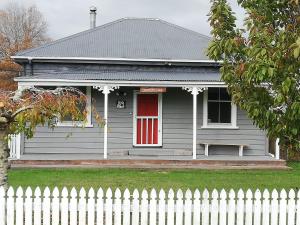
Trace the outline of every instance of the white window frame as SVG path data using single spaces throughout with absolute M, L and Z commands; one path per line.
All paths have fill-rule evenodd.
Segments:
M 93 127 L 92 120 L 92 99 L 91 94 L 92 96 L 92 90 L 90 86 L 87 86 L 86 88 L 86 92 L 87 100 L 86 105 L 87 115 L 86 122 L 82 121 L 58 121 L 56 125 L 58 127 Z
M 162 142 L 162 93 L 142 93 L 136 90 L 133 94 L 133 146 L 136 147 L 162 147 L 163 143 Z M 137 136 L 136 132 L 137 126 L 137 95 L 139 94 L 157 94 L 158 96 L 158 143 L 156 144 L 137 144 Z
M 231 100 L 231 123 L 208 123 L 208 89 L 206 89 L 203 93 L 203 124 L 201 128 L 206 129 L 239 129 L 239 127 L 237 125 L 237 106 Z M 217 87 L 215 88 L 219 88 L 221 87 Z

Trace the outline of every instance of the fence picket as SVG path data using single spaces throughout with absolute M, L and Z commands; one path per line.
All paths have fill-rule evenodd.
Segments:
M 157 213 L 156 209 L 157 203 L 157 199 L 156 201 L 157 195 L 155 189 L 152 189 L 150 195 L 150 217 L 149 219 L 150 225 L 156 225 L 157 219 Z
M 274 189 L 272 192 L 271 199 L 272 197 L 271 204 L 271 225 L 277 225 L 278 223 L 278 194 L 277 190 Z
M 285 190 L 283 188 L 280 193 L 280 197 L 279 210 L 279 224 L 282 225 L 286 225 L 287 215 L 287 194 Z
M 46 187 L 43 194 L 43 205 L 42 203 L 43 211 L 43 225 L 50 225 L 50 206 L 51 208 L 50 203 L 50 189 L 47 187 Z
M 78 224 L 81 225 L 86 225 L 86 192 L 84 188 L 81 188 L 79 192 L 78 210 Z
M 176 198 L 174 191 L 170 188 L 167 198 L 165 190 L 161 189 L 158 194 L 155 189 L 151 189 L 150 200 L 146 190 L 143 190 L 141 196 L 136 188 L 131 198 L 128 188 L 124 191 L 123 198 L 120 189 L 116 189 L 113 196 L 111 188 L 107 189 L 104 199 L 103 189 L 99 188 L 96 196 L 93 188 L 89 189 L 88 195 L 83 187 L 78 194 L 74 187 L 69 193 L 67 188 L 63 188 L 60 195 L 59 190 L 55 187 L 51 195 L 49 187 L 45 188 L 42 195 L 39 187 L 36 188 L 33 195 L 30 186 L 26 190 L 19 187 L 16 192 L 11 186 L 6 192 L 4 187 L 0 187 L 0 225 L 78 225 L 113 225 L 131 225 L 147 224 L 152 225 L 156 224 L 163 225 L 236 225 L 300 225 L 300 191 L 296 194 L 292 188 L 288 193 L 285 189 L 280 190 L 280 194 L 274 189 L 271 194 L 268 190 L 261 191 L 257 189 L 254 193 L 248 189 L 246 193 L 240 189 L 237 193 L 233 190 L 227 192 L 223 189 L 219 194 L 217 190 L 213 190 L 210 199 L 210 194 L 206 188 L 201 195 L 197 188 L 193 194 L 188 188 L 184 195 L 180 188 L 176 193 Z
M 202 209 L 202 225 L 209 225 L 209 209 L 210 211 L 209 202 L 209 193 L 207 189 L 206 188 L 203 192 Z
M 244 225 L 244 204 L 245 206 L 244 199 L 244 192 L 241 188 L 238 192 L 237 199 L 238 197 L 237 202 L 237 225 Z
M 5 219 L 6 217 L 5 212 L 6 206 L 5 191 L 4 186 L 0 186 L 0 225 L 5 225 Z
M 148 200 L 148 194 L 146 190 L 144 189 L 142 192 L 141 210 L 141 224 L 148 224 L 148 203 L 149 205 Z
M 106 193 L 105 215 L 105 224 L 108 225 L 112 225 L 112 191 L 109 187 Z
M 177 192 L 176 209 L 176 225 L 182 225 L 183 223 L 183 193 L 181 189 L 180 188 Z
M 193 225 L 200 225 L 201 208 L 200 196 L 200 192 L 197 188 L 194 193 L 193 208 Z
M 158 220 L 158 224 L 161 225 L 165 225 L 165 194 L 164 190 L 161 189 L 159 193 L 159 197 L 158 210 L 159 217 Z
M 209 224 L 214 225 L 218 225 L 218 219 L 219 207 L 218 192 L 215 188 L 212 193 L 211 208 L 211 223 Z
M 88 215 L 88 225 L 95 225 L 95 192 L 93 188 L 90 188 L 88 194 L 88 201 L 87 205 Z
M 265 189 L 263 193 L 263 198 L 262 215 L 262 224 L 266 224 L 269 225 L 270 223 L 270 196 L 269 191 Z
M 139 193 L 137 189 L 136 188 L 133 192 L 132 209 L 132 225 L 139 225 L 139 205 L 140 207 L 139 202 Z
M 245 215 L 245 225 L 252 225 L 253 217 L 253 195 L 251 190 L 249 188 L 246 193 L 246 197 L 245 210 L 246 210 Z
M 68 225 L 69 216 L 68 215 L 69 202 L 68 201 L 68 191 L 66 187 L 65 186 L 62 190 L 61 197 L 61 225 Z
M 11 187 L 10 187 L 7 192 L 7 201 L 6 224 L 9 225 L 13 225 L 15 224 L 15 220 L 14 219 L 15 216 L 14 211 L 15 213 L 14 204 L 14 189 Z
M 227 196 L 226 192 L 223 188 L 220 193 L 220 204 L 219 208 L 220 206 L 219 213 L 219 224 L 222 225 L 226 225 L 227 223 L 227 199 L 226 201 Z
M 97 192 L 97 202 L 96 211 L 97 209 L 96 215 L 96 219 L 97 225 L 101 225 L 105 224 L 103 222 L 104 210 L 103 193 L 103 192 L 102 188 L 99 188 Z
M 236 208 L 235 193 L 233 189 L 231 189 L 229 193 L 228 211 L 228 225 L 235 225 L 235 212 Z
M 295 220 L 295 214 L 296 210 L 295 203 L 295 196 L 296 198 L 295 192 L 292 188 L 289 192 L 288 197 L 289 197 L 288 204 L 288 225 L 294 225 L 296 221 Z
M 121 193 L 120 189 L 117 188 L 115 192 L 114 210 L 114 225 L 121 225 Z
M 260 225 L 261 223 L 261 192 L 258 190 L 256 190 L 254 196 L 255 200 L 254 198 L 254 225 Z
M 123 225 L 130 225 L 130 193 L 128 189 L 127 188 L 124 192 L 123 209 Z
M 74 187 L 71 189 L 70 196 L 71 194 L 70 203 L 70 225 L 77 225 L 77 209 L 78 211 L 77 205 L 78 207 L 77 198 L 77 192 L 75 188 Z
M 34 225 L 41 225 L 41 191 L 39 187 L 38 186 L 35 190 L 34 195 Z
M 59 213 L 60 209 L 59 204 L 59 191 L 57 187 L 56 186 L 53 190 L 52 195 L 52 225 L 59 225 L 60 221 L 59 223 Z
M 298 190 L 297 196 L 297 200 L 296 213 L 297 211 L 296 216 L 296 225 L 300 225 L 300 190 Z
M 168 197 L 167 210 L 167 225 L 174 225 L 174 217 L 175 207 L 174 209 L 175 205 L 174 198 L 175 197 L 173 189 L 170 189 L 168 193 Z
M 192 219 L 192 192 L 188 189 L 185 194 L 185 198 L 184 211 L 184 224 L 187 225 L 191 225 Z
M 16 223 L 14 224 L 19 225 L 23 225 L 24 218 L 22 217 L 24 216 L 23 213 L 23 189 L 20 187 L 19 186 L 16 192 L 16 204 L 15 209 L 16 207 L 16 214 L 15 212 L 16 218 Z

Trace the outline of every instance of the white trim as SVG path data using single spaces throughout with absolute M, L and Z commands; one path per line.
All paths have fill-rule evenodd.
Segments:
M 281 139 L 277 138 L 275 144 L 275 157 L 278 161 L 280 158 L 280 145 L 279 144 L 280 140 Z
M 18 59 L 37 60 L 73 60 L 92 61 L 117 61 L 132 62 L 136 61 L 137 62 L 165 62 L 184 63 L 214 63 L 216 64 L 221 63 L 224 61 L 206 60 L 200 60 L 180 59 L 155 59 L 149 58 L 151 59 L 135 58 L 112 58 L 108 57 L 104 58 L 98 57 L 35 57 L 29 56 L 11 56 L 12 59 Z
M 225 124 L 227 123 L 208 123 L 208 90 L 205 90 L 203 94 L 203 124 L 201 128 L 204 129 L 239 129 L 239 127 L 237 125 L 237 106 L 231 100 L 231 123 Z
M 203 88 L 206 87 L 227 87 L 226 82 L 218 81 L 189 82 L 183 81 L 131 81 L 117 80 L 113 81 L 101 80 L 79 80 L 57 79 L 29 79 L 15 78 L 14 80 L 18 82 L 20 86 L 37 86 L 35 85 L 42 86 L 91 86 L 100 85 L 119 86 L 138 87 L 142 86 L 157 87 L 175 87 L 190 86 L 188 87 L 198 86 Z
M 88 86 L 86 88 L 86 94 L 87 98 L 86 107 L 87 112 L 86 123 L 83 121 L 59 121 L 56 123 L 56 127 L 80 127 L 91 128 L 93 127 L 92 120 L 92 109 L 91 111 L 92 105 L 91 88 L 92 87 Z
M 140 94 L 150 94 L 148 93 L 141 93 L 137 90 L 135 90 L 133 94 L 133 146 L 136 147 L 161 147 L 162 145 L 162 93 L 151 93 L 153 94 L 157 94 L 158 96 L 158 144 L 137 144 L 137 138 L 136 140 L 137 135 L 136 133 L 137 125 L 137 121 L 136 123 L 137 117 L 137 95 Z

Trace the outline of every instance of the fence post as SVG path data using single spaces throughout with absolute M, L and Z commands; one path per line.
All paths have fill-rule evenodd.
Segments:
M 165 193 L 163 189 L 161 189 L 159 193 L 159 202 L 158 211 L 159 215 L 158 224 L 161 225 L 165 225 Z
M 41 191 L 39 187 L 38 186 L 35 190 L 34 195 L 34 225 L 41 225 Z
M 106 202 L 105 209 L 105 224 L 108 225 L 112 225 L 112 191 L 109 187 L 108 190 L 106 192 L 106 200 L 105 204 Z
M 46 187 L 43 194 L 43 225 L 48 225 L 52 224 L 50 222 L 50 215 L 51 217 L 50 208 L 50 191 L 49 187 Z
M 23 225 L 24 218 L 23 211 L 23 189 L 20 187 L 19 186 L 16 192 L 16 207 L 15 205 L 16 209 L 16 225 Z
M 218 225 L 219 206 L 219 202 L 218 197 L 219 197 L 218 192 L 215 188 L 212 193 L 211 208 L 211 225 Z
M 192 207 L 192 192 L 188 189 L 185 194 L 185 198 L 184 211 L 184 224 L 187 225 L 191 225 Z
M 6 217 L 7 217 L 6 219 L 7 225 L 15 225 L 15 221 L 14 219 L 15 215 L 14 200 L 14 189 L 11 187 L 10 187 L 7 192 L 7 208 Z

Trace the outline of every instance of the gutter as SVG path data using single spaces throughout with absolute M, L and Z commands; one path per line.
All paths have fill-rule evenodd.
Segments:
M 153 59 L 119 58 L 105 58 L 83 57 L 37 57 L 17 56 L 10 57 L 17 62 L 31 62 L 29 61 L 39 62 L 72 63 L 89 63 L 112 64 L 127 64 L 134 65 L 132 64 L 139 65 L 165 65 L 163 66 L 170 65 L 168 66 L 179 65 L 200 66 L 219 66 L 223 61 L 203 60 L 199 60 L 177 59 Z

